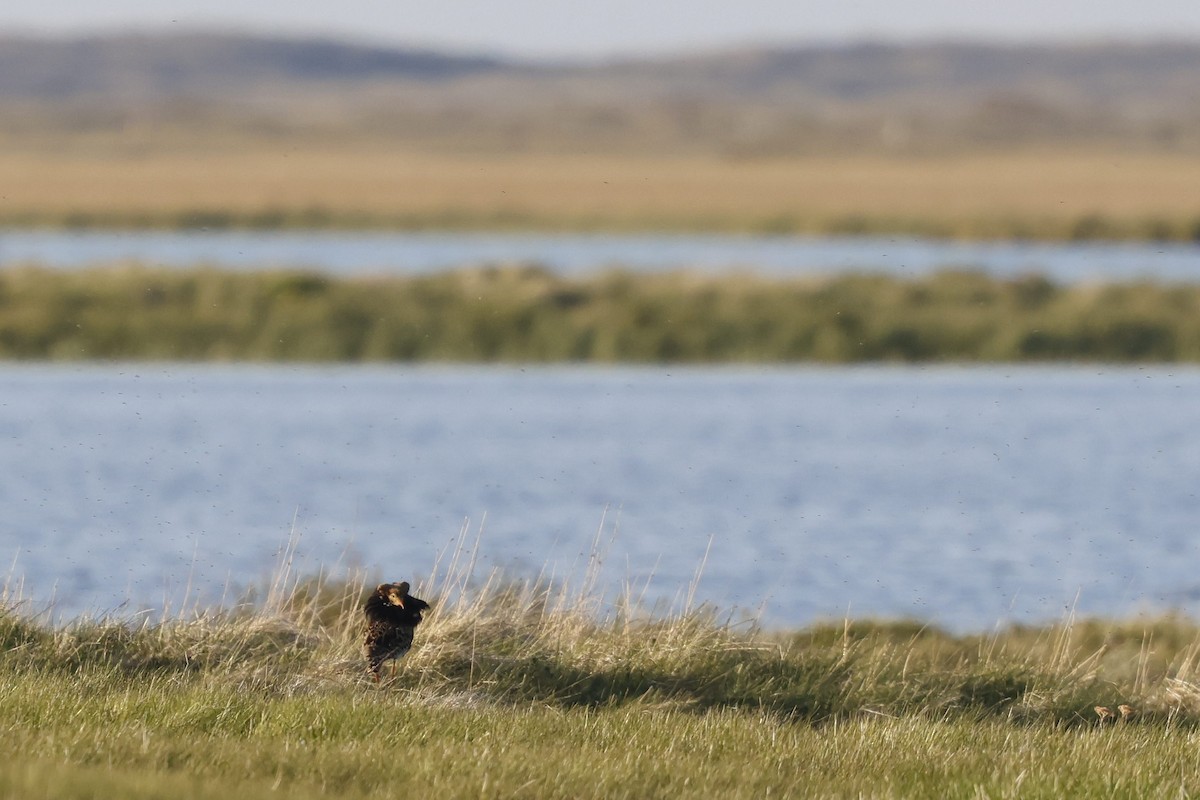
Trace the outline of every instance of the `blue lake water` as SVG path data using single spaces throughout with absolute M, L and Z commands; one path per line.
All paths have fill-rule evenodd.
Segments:
M 818 237 L 709 235 L 665 235 L 330 232 L 112 232 L 0 231 L 0 269 L 30 262 L 67 269 L 131 259 L 172 268 L 212 264 L 234 269 L 303 268 L 339 274 L 417 274 L 481 264 L 533 261 L 561 274 L 583 274 L 617 266 L 639 272 L 684 269 L 707 271 L 745 269 L 772 275 L 797 275 L 865 271 L 917 276 L 945 268 L 975 268 L 1001 277 L 1038 272 L 1060 280 L 1124 280 L 1147 277 L 1169 280 L 1200 279 L 1200 245 L 1150 242 L 1122 243 L 957 242 L 897 237 Z
M 480 574 L 496 566 L 519 578 L 548 573 L 577 580 L 603 519 L 607 550 L 598 588 L 614 597 L 626 582 L 650 579 L 649 600 L 671 600 L 684 592 L 710 549 L 696 598 L 755 612 L 768 624 L 791 626 L 840 617 L 916 617 L 960 630 L 982 630 L 1005 621 L 1060 620 L 1067 611 L 1116 616 L 1167 609 L 1200 612 L 1200 402 L 1200 370 L 1189 368 L 685 368 L 75 365 L 8 365 L 0 366 L 0 558 L 25 596 L 62 614 L 161 607 L 189 584 L 207 601 L 267 577 L 294 528 L 301 572 L 349 562 L 393 578 L 425 576 L 465 527 L 480 538 Z

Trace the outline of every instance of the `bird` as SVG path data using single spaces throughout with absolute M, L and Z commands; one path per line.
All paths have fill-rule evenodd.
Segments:
M 1130 721 L 1137 714 L 1137 710 L 1133 707 L 1127 704 L 1121 704 L 1116 708 L 1120 714 L 1120 721 L 1125 722 Z
M 1098 717 L 1098 723 L 1102 725 L 1114 720 L 1115 720 L 1117 714 L 1107 707 L 1096 705 L 1094 710 Z
M 381 583 L 366 601 L 363 609 L 366 620 L 366 628 L 363 648 L 368 661 L 369 669 L 375 681 L 379 683 L 381 669 L 384 662 L 401 658 L 411 649 L 415 628 L 422 620 L 422 612 L 430 608 L 429 603 L 409 594 L 410 586 L 409 582 Z

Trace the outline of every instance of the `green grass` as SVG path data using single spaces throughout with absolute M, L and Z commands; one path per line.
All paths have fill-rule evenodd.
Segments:
M 415 277 L 338 278 L 300 272 L 240 273 L 210 269 L 176 271 L 132 265 L 74 272 L 29 268 L 0 272 L 0 358 L 303 361 L 615 362 L 684 363 L 1028 361 L 1200 362 L 1200 285 L 1140 282 L 1065 285 L 1035 275 L 1001 280 L 970 271 L 948 271 L 917 279 L 865 274 L 823 278 L 778 279 L 749 275 L 638 275 L 619 271 L 568 279 L 533 266 L 482 268 Z
M 961 637 L 912 623 L 843 622 L 783 634 L 723 621 L 707 606 L 648 614 L 629 601 L 605 603 L 590 590 L 470 580 L 470 568 L 456 557 L 444 574 L 418 588 L 435 606 L 394 677 L 376 686 L 356 648 L 364 580 L 280 580 L 260 601 L 148 622 L 104 617 L 50 627 L 12 602 L 0 617 L 0 797 L 371 797 L 390 792 L 448 797 L 1022 797 L 1179 797 L 1200 792 L 1200 627 L 1177 616 L 1121 623 L 1082 621 Z M 1140 710 L 1131 721 L 1100 726 L 1091 706 L 1126 702 Z

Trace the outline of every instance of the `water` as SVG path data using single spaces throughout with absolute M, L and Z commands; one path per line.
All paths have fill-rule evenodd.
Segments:
M 696 599 L 761 613 L 767 624 L 793 626 L 844 616 L 916 617 L 959 630 L 982 630 L 1001 622 L 1059 620 L 1073 606 L 1079 613 L 1116 616 L 1163 609 L 1200 610 L 1197 478 L 1200 474 L 1200 372 L 1194 369 L 1074 368 L 499 368 L 96 365 L 4 365 L 0 372 L 0 559 L 12 559 L 12 581 L 23 578 L 26 595 L 63 613 L 160 608 L 190 584 L 205 599 L 264 580 L 293 529 L 299 537 L 299 570 L 357 563 L 390 578 L 420 578 L 465 527 L 480 538 L 481 574 L 496 566 L 519 578 L 546 572 L 576 581 L 603 520 L 606 552 L 599 588 L 613 597 L 626 581 L 650 581 L 649 600 L 669 601 L 683 594 L 709 551 Z
M 579 275 L 618 265 L 638 272 L 685 268 L 711 272 L 745 268 L 773 276 L 865 271 L 915 276 L 946 268 L 974 268 L 999 276 L 1039 273 L 1064 281 L 1091 279 L 1124 280 L 1147 277 L 1169 280 L 1200 279 L 1200 245 L 1172 243 L 1108 243 L 954 242 L 898 237 L 859 237 L 837 238 L 780 236 L 435 233 L 333 232 L 116 232 L 0 231 L 0 269 L 32 261 L 66 269 L 130 259 L 163 266 L 188 267 L 206 263 L 247 270 L 274 267 L 298 267 L 340 274 L 418 274 L 483 263 L 536 262 L 563 275 Z

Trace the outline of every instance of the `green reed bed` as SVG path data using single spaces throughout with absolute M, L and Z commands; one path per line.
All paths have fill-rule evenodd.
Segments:
M 690 363 L 1017 361 L 1200 362 L 1200 284 L 1155 283 L 1061 284 L 1036 275 L 1004 280 L 969 271 L 948 271 L 917 279 L 868 274 L 802 279 L 771 278 L 747 274 L 708 276 L 692 274 L 640 275 L 616 271 L 579 278 L 564 278 L 534 266 L 478 268 L 427 276 L 338 278 L 302 272 L 242 273 L 212 269 L 174 271 L 133 265 L 71 272 L 27 267 L 0 272 L 0 359 L 99 359 L 341 361 L 581 362 Z
M 358 645 L 363 579 L 280 581 L 260 600 L 230 608 L 179 613 L 162 620 L 101 618 L 51 625 L 11 601 L 0 617 L 0 797 L 85 797 L 372 796 L 405 793 L 450 797 L 736 797 L 801 796 L 1177 797 L 1200 791 L 1200 628 L 1184 618 L 1168 617 L 1119 623 L 1080 621 L 961 637 L 911 623 L 841 622 L 784 634 L 724 620 L 706 606 L 647 612 L 627 597 L 605 602 L 586 583 L 579 590 L 468 579 L 469 569 L 455 565 L 414 589 L 435 603 L 412 652 L 380 686 L 369 679 Z M 1100 725 L 1092 707 L 1124 703 L 1138 710 L 1128 721 Z

